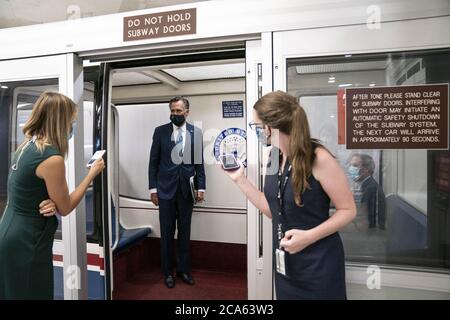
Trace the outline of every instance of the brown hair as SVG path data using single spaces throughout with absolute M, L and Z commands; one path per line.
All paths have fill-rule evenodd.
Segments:
M 296 98 L 282 91 L 277 91 L 266 94 L 255 103 L 254 108 L 258 116 L 264 124 L 272 128 L 277 129 L 285 134 L 289 135 L 289 159 L 292 166 L 292 183 L 294 191 L 295 203 L 301 207 L 301 195 L 309 186 L 308 179 L 312 173 L 312 167 L 315 156 L 314 152 L 315 146 L 321 146 L 319 141 L 311 138 L 309 126 L 306 114 L 304 110 L 298 103 Z
M 23 130 L 25 137 L 25 142 L 17 149 L 21 149 L 33 136 L 36 136 L 36 145 L 39 151 L 43 152 L 46 145 L 51 145 L 57 149 L 63 156 L 67 155 L 68 149 L 68 139 L 72 124 L 77 112 L 76 105 L 71 99 L 59 93 L 46 91 L 42 93 L 34 105 L 32 111 L 31 116 L 25 124 Z

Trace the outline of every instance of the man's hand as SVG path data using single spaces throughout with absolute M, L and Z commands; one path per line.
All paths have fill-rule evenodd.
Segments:
M 156 206 L 160 205 L 159 204 L 159 201 L 157 193 L 151 193 L 150 196 L 151 202 Z
M 196 198 L 197 202 L 203 202 L 204 200 L 204 192 L 202 191 L 197 191 L 196 194 Z

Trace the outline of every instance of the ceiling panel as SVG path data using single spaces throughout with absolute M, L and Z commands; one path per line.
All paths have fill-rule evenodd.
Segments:
M 177 79 L 181 81 L 192 81 L 196 80 L 219 79 L 234 78 L 241 77 L 245 77 L 245 63 L 236 63 L 234 64 L 215 65 L 207 66 L 201 66 L 191 67 L 177 68 L 163 69 L 161 70 L 169 74 Z
M 42 19 L 40 9 L 40 5 L 38 1 L 10 1 L 10 4 L 13 12 L 13 16 L 16 18 L 21 19 L 26 19 L 37 22 L 42 21 Z
M 14 15 L 10 2 L 8 1 L 2 0 L 4 1 L 0 1 L 0 16 L 5 17 L 10 17 Z
M 119 73 L 114 73 L 113 76 L 112 85 L 115 86 L 131 85 L 146 84 L 160 83 L 159 81 L 153 78 L 138 72 L 117 72 Z

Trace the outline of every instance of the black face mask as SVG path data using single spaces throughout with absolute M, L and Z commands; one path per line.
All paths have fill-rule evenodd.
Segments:
M 185 115 L 171 115 L 170 118 L 171 122 L 176 126 L 178 127 L 182 125 L 185 121 Z

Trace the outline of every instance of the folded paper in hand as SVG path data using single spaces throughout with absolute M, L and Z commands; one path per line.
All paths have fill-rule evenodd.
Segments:
M 195 189 L 194 176 L 191 176 L 189 182 L 190 182 L 190 186 L 191 194 L 195 205 L 197 203 L 197 199 L 195 195 L 196 193 L 195 194 Z

